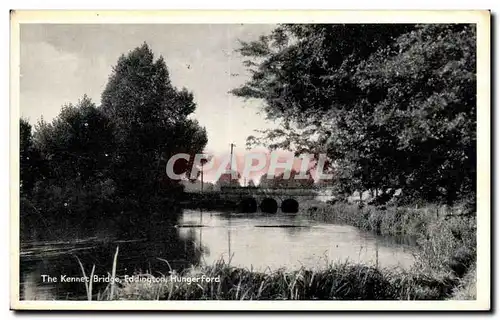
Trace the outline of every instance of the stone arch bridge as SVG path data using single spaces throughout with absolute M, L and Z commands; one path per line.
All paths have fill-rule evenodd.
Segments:
M 268 213 L 275 213 L 280 209 L 284 212 L 297 212 L 299 209 L 299 202 L 302 201 L 313 199 L 317 196 L 317 191 L 311 188 L 293 187 L 264 188 L 256 187 L 241 187 L 223 186 L 219 192 L 221 199 L 238 203 L 239 211 L 250 213 L 259 210 Z

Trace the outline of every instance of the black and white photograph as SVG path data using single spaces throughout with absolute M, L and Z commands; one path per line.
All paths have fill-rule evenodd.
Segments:
M 298 16 L 235 13 L 218 16 L 212 12 L 183 15 L 165 12 L 128 21 L 132 14 L 82 12 L 80 18 L 63 13 L 11 11 L 11 131 L 16 133 L 11 139 L 11 269 L 11 309 L 234 309 L 301 310 L 397 309 L 402 300 L 433 302 L 408 309 L 486 310 L 490 308 L 490 15 L 489 11 L 437 12 L 351 12 Z M 238 306 L 224 304 L 225 300 L 239 300 Z M 285 300 L 300 300 L 295 304 L 279 305 Z M 197 304 L 209 300 L 221 305 Z

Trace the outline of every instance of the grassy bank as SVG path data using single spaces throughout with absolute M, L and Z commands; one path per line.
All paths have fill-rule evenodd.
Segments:
M 476 252 L 476 216 L 452 215 L 450 211 L 460 212 L 460 207 L 453 210 L 433 205 L 418 208 L 412 207 L 400 207 L 392 206 L 381 208 L 373 206 L 365 206 L 361 207 L 356 204 L 338 203 L 333 205 L 324 205 L 310 206 L 304 210 L 312 218 L 324 222 L 341 223 L 351 225 L 381 235 L 403 237 L 410 237 L 416 240 L 417 248 L 414 269 L 434 277 L 449 274 L 464 279 L 469 276 L 467 284 L 462 286 L 472 288 L 471 282 L 475 282 L 475 277 L 470 276 L 471 270 L 475 270 Z
M 461 279 L 459 284 L 454 290 L 452 297 L 452 299 L 457 300 L 472 300 L 476 299 L 477 287 L 476 289 L 477 278 L 476 267 L 475 263 L 469 270 L 465 276 Z
M 257 272 L 250 270 L 231 266 L 222 261 L 210 266 L 194 267 L 185 271 L 181 274 L 172 273 L 176 279 L 182 278 L 199 279 L 197 283 L 190 283 L 171 280 L 170 276 L 166 276 L 167 281 L 160 282 L 148 281 L 122 282 L 107 288 L 104 292 L 93 296 L 95 299 L 106 300 L 263 300 L 412 300 L 446 299 L 451 297 L 458 282 L 457 278 L 449 277 L 434 278 L 423 273 L 415 273 L 385 269 L 378 269 L 370 266 L 346 263 L 337 263 L 321 270 L 313 270 L 301 269 L 293 271 L 279 270 L 269 272 Z M 220 280 L 208 282 L 200 280 L 202 276 Z M 143 278 L 152 280 L 154 276 L 147 274 L 137 274 Z
M 421 207 L 397 206 L 378 207 L 369 205 L 359 206 L 358 204 L 344 203 L 338 203 L 331 205 L 324 203 L 314 202 L 310 202 L 303 205 L 301 203 L 301 208 L 310 215 L 311 218 L 326 222 L 344 223 L 365 230 L 371 231 L 377 234 L 393 236 L 419 236 L 427 233 L 429 227 L 441 221 L 446 221 L 452 226 L 455 222 L 460 220 L 464 216 L 454 215 L 449 215 L 452 210 L 443 206 L 429 205 Z M 461 209 L 456 208 L 455 212 Z

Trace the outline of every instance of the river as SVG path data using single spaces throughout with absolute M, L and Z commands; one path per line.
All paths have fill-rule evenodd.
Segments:
M 303 267 L 312 269 L 325 267 L 328 263 L 350 261 L 356 263 L 363 263 L 389 268 L 409 268 L 414 262 L 413 247 L 391 238 L 382 238 L 350 226 L 324 223 L 312 220 L 305 214 L 264 214 L 260 213 L 246 214 L 202 211 L 198 210 L 184 210 L 177 224 L 173 226 L 150 225 L 151 232 L 125 238 L 104 238 L 94 237 L 64 241 L 25 242 L 21 247 L 20 275 L 21 279 L 21 299 L 85 299 L 85 288 L 83 283 L 61 283 L 61 276 L 72 277 L 81 277 L 82 273 L 77 258 L 81 261 L 88 276 L 95 264 L 95 275 L 104 276 L 111 272 L 113 256 L 118 245 L 119 250 L 117 274 L 124 276 L 138 272 L 158 274 L 159 272 L 168 273 L 169 268 L 179 269 L 198 264 L 211 264 L 222 259 L 232 265 L 265 272 L 282 268 L 296 269 Z M 58 281 L 48 282 L 49 277 Z M 100 289 L 100 285 L 96 285 L 96 291 Z

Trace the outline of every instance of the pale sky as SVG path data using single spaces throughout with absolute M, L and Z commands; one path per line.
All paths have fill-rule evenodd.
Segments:
M 207 130 L 208 140 L 206 151 L 218 154 L 228 152 L 230 142 L 236 143 L 237 149 L 244 149 L 247 136 L 254 134 L 253 130 L 267 128 L 274 125 L 265 120 L 263 115 L 258 114 L 260 101 L 245 101 L 229 94 L 228 91 L 244 83 L 248 76 L 242 63 L 242 58 L 234 51 L 238 46 L 238 39 L 246 41 L 254 39 L 274 29 L 273 25 L 234 24 L 230 25 L 215 24 L 207 25 L 174 25 L 170 24 L 132 25 L 117 24 L 89 25 L 26 24 L 21 26 L 21 58 L 20 105 L 21 115 L 28 118 L 33 125 L 42 116 L 47 121 L 53 120 L 65 103 L 75 103 L 86 93 L 98 106 L 109 75 L 119 56 L 147 41 L 157 58 L 162 54 L 169 69 L 172 82 L 178 88 L 185 87 L 194 93 L 197 109 L 194 116 Z

